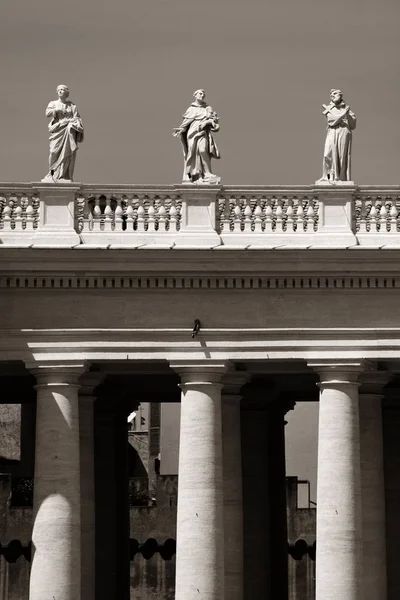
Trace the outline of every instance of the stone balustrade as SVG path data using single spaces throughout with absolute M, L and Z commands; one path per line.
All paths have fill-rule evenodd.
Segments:
M 4 247 L 69 247 L 178 248 L 253 249 L 290 247 L 295 248 L 344 248 L 359 247 L 380 248 L 400 246 L 400 186 L 356 186 L 344 182 L 340 185 L 286 186 L 266 186 L 120 185 L 49 184 L 40 182 L 28 184 L 0 184 L 0 244 Z

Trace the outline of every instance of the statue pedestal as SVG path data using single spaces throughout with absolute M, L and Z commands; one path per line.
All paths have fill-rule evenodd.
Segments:
M 38 228 L 34 236 L 34 247 L 56 247 L 75 246 L 80 244 L 80 239 L 74 228 L 74 215 L 75 195 L 77 190 L 81 187 L 81 183 L 47 183 L 41 182 L 31 184 L 40 194 L 40 207 Z
M 359 245 L 357 239 L 354 233 L 354 196 L 357 189 L 353 181 L 343 181 L 332 183 L 323 180 L 316 183 L 314 190 L 318 194 L 319 204 L 319 219 L 318 230 L 315 235 L 315 241 L 311 247 L 347 247 Z
M 182 199 L 182 206 L 180 230 L 176 237 L 176 247 L 192 248 L 212 248 L 221 245 L 221 238 L 216 229 L 216 206 L 218 206 L 218 196 L 222 187 L 218 185 L 209 185 L 183 184 L 176 186 L 177 191 Z

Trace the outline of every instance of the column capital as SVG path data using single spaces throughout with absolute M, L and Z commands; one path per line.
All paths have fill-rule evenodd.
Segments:
M 224 375 L 222 381 L 223 386 L 222 391 L 222 395 L 225 401 L 230 398 L 239 400 L 243 397 L 241 391 L 244 385 L 250 380 L 251 376 L 248 372 L 242 371 L 238 371 L 234 372 L 230 372 Z
M 308 366 L 318 373 L 320 381 L 317 385 L 320 387 L 336 387 L 342 385 L 351 385 L 358 386 L 360 385 L 359 378 L 361 374 L 368 366 L 368 361 L 361 359 L 359 360 L 336 360 L 330 360 L 312 361 L 308 363 Z
M 99 372 L 85 372 L 80 376 L 79 381 L 80 386 L 79 395 L 80 399 L 87 399 L 93 401 L 96 397 L 95 391 L 98 386 L 103 382 L 105 377 L 105 373 Z
M 49 386 L 55 386 L 74 385 L 78 387 L 80 386 L 79 379 L 83 373 L 87 370 L 88 364 L 84 361 L 76 361 L 68 363 L 54 363 L 49 361 L 45 363 L 26 362 L 26 368 L 35 376 L 37 384 L 36 384 L 35 388 Z
M 187 361 L 172 361 L 169 363 L 171 367 L 181 378 L 181 386 L 184 386 L 192 384 L 217 384 L 222 385 L 222 379 L 223 377 L 231 367 L 230 361 L 206 360 L 202 361 L 196 360 L 189 360 Z
M 373 370 L 364 372 L 360 376 L 360 383 L 361 385 L 359 394 L 363 396 L 368 395 L 370 396 L 375 395 L 380 398 L 384 397 L 383 388 L 394 378 L 394 374 L 388 371 L 382 371 Z

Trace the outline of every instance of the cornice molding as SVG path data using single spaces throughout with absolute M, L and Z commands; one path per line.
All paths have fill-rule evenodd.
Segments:
M 213 276 L 207 277 L 184 275 L 148 275 L 135 276 L 106 274 L 108 275 L 85 275 L 22 274 L 14 276 L 6 275 L 0 276 L 0 288 L 37 290 L 42 289 L 71 289 L 88 290 L 99 289 L 103 290 L 122 289 L 195 289 L 215 289 L 246 290 L 253 289 L 304 290 L 323 290 L 344 289 L 348 290 L 393 289 L 400 289 L 400 276 L 353 276 L 349 275 L 325 276 L 252 276 L 248 275 L 238 276 Z

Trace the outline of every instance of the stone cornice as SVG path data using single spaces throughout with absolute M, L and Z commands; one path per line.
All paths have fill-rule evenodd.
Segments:
M 95 277 L 138 277 L 144 275 L 154 277 L 202 277 L 267 278 L 285 280 L 291 285 L 290 280 L 317 278 L 322 286 L 334 285 L 329 281 L 333 278 L 349 282 L 348 287 L 356 286 L 397 287 L 400 277 L 400 249 L 371 250 L 367 249 L 333 250 L 300 249 L 296 250 L 238 250 L 232 249 L 200 250 L 99 249 L 77 248 L 73 249 L 5 248 L 0 247 L 0 278 L 13 276 L 22 277 L 30 276 L 71 277 L 81 273 Z M 357 284 L 357 279 L 368 278 L 371 283 L 364 281 Z
M 329 292 L 333 290 L 371 290 L 400 289 L 400 276 L 351 275 L 343 274 L 338 275 L 304 276 L 295 275 L 267 276 L 263 275 L 255 276 L 248 275 L 234 276 L 213 275 L 209 276 L 201 276 L 156 274 L 130 275 L 119 273 L 106 275 L 91 273 L 79 275 L 75 273 L 67 274 L 53 273 L 55 274 L 26 272 L 17 274 L 0 274 L 0 288 L 16 290 L 39 290 L 43 289 L 62 290 L 70 289 L 83 291 L 96 289 L 104 291 L 111 290 L 147 289 L 154 290 L 185 290 L 189 289 L 198 290 L 293 290 L 297 291 L 316 290 L 325 290 Z
M 109 361 L 160 361 L 202 361 L 206 360 L 239 362 L 260 361 L 305 360 L 309 362 L 334 361 L 358 361 L 365 359 L 400 363 L 400 328 L 333 328 L 329 329 L 315 328 L 217 328 L 204 328 L 196 339 L 191 338 L 192 328 L 188 328 L 96 329 L 11 329 L 0 331 L 0 359 L 9 361 L 22 360 L 45 365 L 54 362 L 61 364 L 85 360 L 94 363 Z

